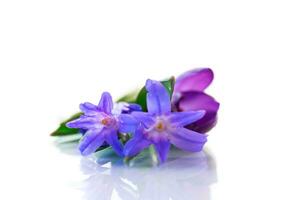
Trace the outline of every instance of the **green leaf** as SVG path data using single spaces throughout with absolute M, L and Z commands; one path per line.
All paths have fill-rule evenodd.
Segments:
M 79 133 L 79 129 L 69 128 L 66 126 L 67 121 L 68 122 L 74 120 L 78 118 L 82 115 L 81 111 L 80 113 L 77 113 L 72 116 L 66 120 L 62 122 L 58 128 L 52 133 L 51 132 L 51 136 L 62 136 L 75 134 Z
M 147 93 L 145 86 L 140 90 L 140 91 L 136 99 L 135 103 L 139 104 L 142 107 L 143 111 L 147 111 L 147 103 L 146 99 Z M 168 92 L 170 96 L 171 99 L 173 93 L 174 87 L 175 79 L 176 78 L 172 77 L 170 79 L 163 81 L 160 82 L 164 85 Z
M 163 81 L 160 82 L 164 85 L 168 92 L 170 96 L 170 100 L 171 99 L 174 89 L 175 79 L 173 75 L 170 79 Z

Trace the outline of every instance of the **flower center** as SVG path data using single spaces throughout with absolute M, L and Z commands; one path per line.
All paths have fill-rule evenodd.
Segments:
M 161 121 L 161 120 L 157 122 L 155 126 L 155 129 L 159 132 L 161 132 L 165 130 L 166 128 L 166 127 L 163 121 Z
M 167 128 L 166 122 L 162 119 L 157 119 L 156 123 L 155 123 L 154 127 L 157 132 L 162 132 L 166 130 Z
M 101 118 L 100 122 L 102 125 L 107 126 L 112 126 L 115 122 L 116 121 L 112 118 L 110 117 L 106 117 L 102 119 Z
M 163 140 L 168 140 L 169 129 L 171 128 L 168 119 L 163 116 L 158 116 L 160 117 L 157 117 L 153 126 L 148 129 L 144 132 L 147 138 L 152 141 L 157 142 Z

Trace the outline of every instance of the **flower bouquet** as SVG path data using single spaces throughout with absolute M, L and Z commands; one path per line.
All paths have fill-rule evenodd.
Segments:
M 154 148 L 158 160 L 161 164 L 166 161 L 171 145 L 182 150 L 193 152 L 201 151 L 207 140 L 207 132 L 213 128 L 217 121 L 217 113 L 219 108 L 219 104 L 215 99 L 204 92 L 213 80 L 214 75 L 212 70 L 208 68 L 202 68 L 186 72 L 175 79 L 174 77 L 164 81 L 159 81 L 148 79 L 145 84 L 138 92 L 134 92 L 127 95 L 114 102 L 109 92 L 103 92 L 100 100 L 97 105 L 88 102 L 82 103 L 79 107 L 81 111 L 63 122 L 51 135 L 54 136 L 63 136 L 67 135 L 80 134 L 80 139 L 78 148 L 82 155 L 86 156 L 98 151 L 108 148 L 112 148 L 117 155 L 126 159 L 133 158 L 146 148 Z

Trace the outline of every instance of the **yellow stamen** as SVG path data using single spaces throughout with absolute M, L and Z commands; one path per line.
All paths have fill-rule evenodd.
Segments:
M 105 118 L 101 120 L 101 122 L 103 125 L 107 125 L 109 122 L 110 121 L 106 118 Z
M 160 131 L 164 130 L 165 127 L 163 123 L 162 122 L 158 122 L 156 126 L 156 129 Z

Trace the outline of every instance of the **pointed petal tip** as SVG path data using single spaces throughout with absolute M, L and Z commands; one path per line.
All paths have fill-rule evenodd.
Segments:
M 102 111 L 106 113 L 111 113 L 111 112 L 113 108 L 113 102 L 111 94 L 108 92 L 103 92 L 99 103 L 98 106 L 98 108 Z
M 171 143 L 168 141 L 161 141 L 161 142 L 154 144 L 154 149 L 155 147 L 156 154 L 160 163 L 164 163 L 167 159 L 170 148 Z
M 71 128 L 76 128 L 76 126 L 74 122 L 75 121 L 71 121 L 66 123 L 66 127 Z
M 80 151 L 81 155 L 85 157 L 91 154 L 91 153 L 88 152 L 83 150 L 84 151 Z
M 195 112 L 196 116 L 197 114 L 198 120 L 204 117 L 206 113 L 206 111 L 204 110 L 199 110 Z

